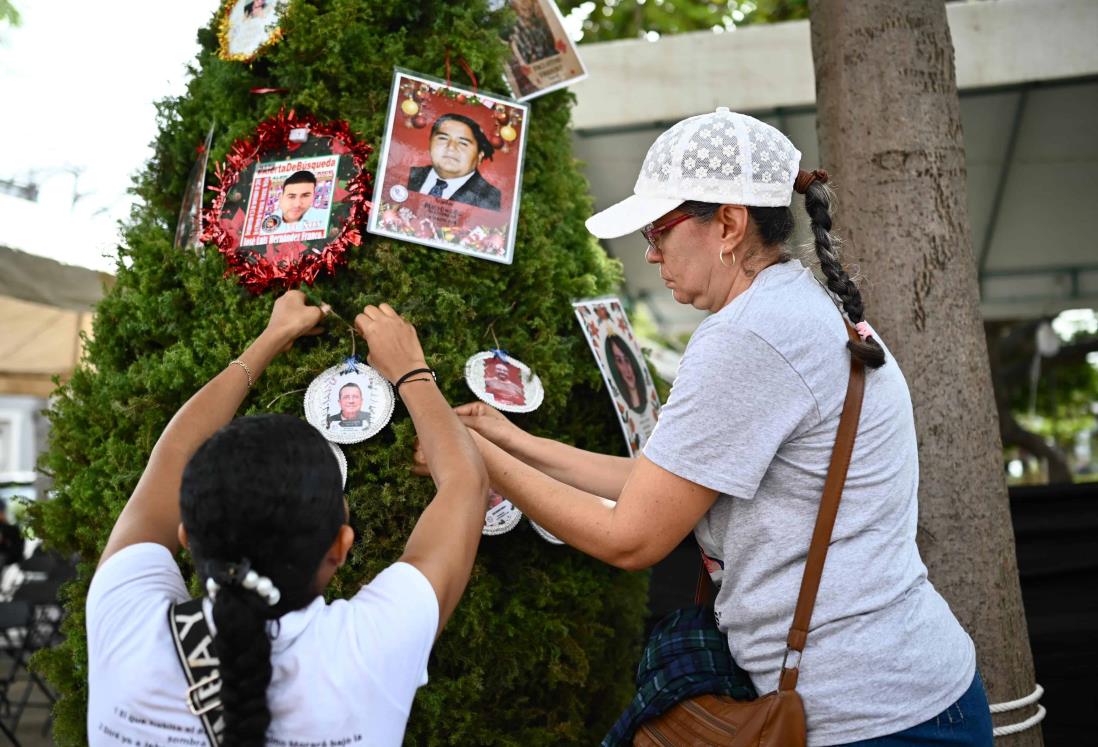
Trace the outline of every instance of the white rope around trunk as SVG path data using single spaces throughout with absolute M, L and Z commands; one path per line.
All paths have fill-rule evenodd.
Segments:
M 1038 704 L 1037 713 L 1021 722 L 993 728 L 993 737 L 1001 737 L 1020 732 L 1034 726 L 1043 720 L 1047 712 L 1044 707 Z M 1026 707 L 1038 701 L 1044 693 L 1042 685 L 1036 684 L 1033 692 L 1029 695 L 1019 699 L 1002 703 L 992 704 L 989 707 L 991 713 L 1002 713 Z

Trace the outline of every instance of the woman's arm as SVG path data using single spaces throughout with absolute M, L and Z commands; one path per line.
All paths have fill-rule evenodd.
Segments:
M 556 536 L 582 552 L 626 570 L 639 570 L 649 567 L 665 557 L 684 539 L 716 500 L 717 491 L 691 482 L 663 469 L 642 456 L 637 459 L 616 503 L 558 481 L 515 458 L 474 431 L 474 438 L 483 456 L 491 484 L 532 519 Z
M 150 541 L 163 545 L 174 554 L 180 547 L 178 534 L 180 523 L 179 495 L 183 470 L 191 457 L 212 434 L 231 420 L 247 393 L 249 386 L 249 374 L 242 365 L 231 363 L 186 402 L 169 423 L 155 445 L 146 468 L 129 500 L 117 520 L 99 561 L 99 565 L 126 546 Z M 306 304 L 304 295 L 298 291 L 289 291 L 276 301 L 267 328 L 238 358 L 256 379 L 278 354 L 288 349 L 300 335 L 320 332 L 319 324 L 327 310 Z
M 536 437 L 517 427 L 501 413 L 485 403 L 473 402 L 456 408 L 456 412 L 465 425 L 522 462 L 558 481 L 587 492 L 617 501 L 636 463 L 635 459 L 605 455 L 584 450 L 549 439 Z M 422 455 L 417 451 L 416 460 L 422 465 Z
M 433 587 L 439 606 L 439 634 L 454 611 L 468 582 L 481 536 L 487 504 L 487 476 L 478 450 L 430 375 L 423 373 L 405 381 L 398 392 L 413 421 L 426 467 L 436 484 L 437 494 L 420 516 L 408 540 L 400 560 L 416 567 Z M 411 371 L 428 368 L 414 327 L 403 319 L 386 303 L 377 307 L 368 305 L 354 322 L 370 347 L 369 362 L 392 383 Z

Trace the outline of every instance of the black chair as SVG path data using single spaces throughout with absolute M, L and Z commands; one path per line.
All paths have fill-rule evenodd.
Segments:
M 29 634 L 33 627 L 35 614 L 33 606 L 25 601 L 0 602 L 0 653 L 7 659 L 0 672 L 0 731 L 15 745 L 20 745 L 14 733 L 25 706 L 28 688 L 24 689 L 23 697 L 13 698 L 15 685 L 21 672 L 25 672 L 28 658 L 33 649 Z

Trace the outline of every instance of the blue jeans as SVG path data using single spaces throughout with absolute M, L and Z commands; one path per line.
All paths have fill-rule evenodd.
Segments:
M 993 744 L 992 723 L 985 689 L 978 671 L 970 687 L 957 701 L 935 717 L 901 732 L 881 737 L 850 743 L 845 747 L 900 747 L 942 745 L 962 745 L 974 747 L 989 747 Z

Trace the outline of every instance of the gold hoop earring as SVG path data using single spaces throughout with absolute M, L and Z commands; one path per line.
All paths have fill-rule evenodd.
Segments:
M 730 252 L 732 257 L 732 261 L 731 265 L 724 262 L 723 256 L 724 256 L 723 252 L 719 252 L 719 260 L 722 266 L 729 267 L 734 267 L 736 262 L 736 258 L 734 252 Z

